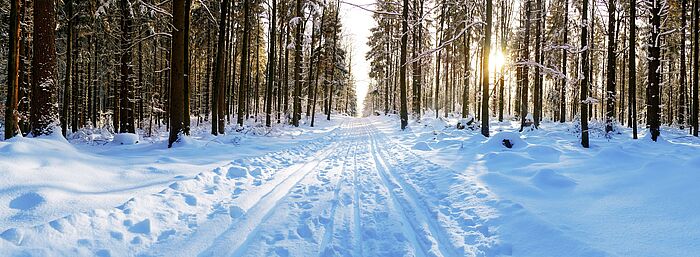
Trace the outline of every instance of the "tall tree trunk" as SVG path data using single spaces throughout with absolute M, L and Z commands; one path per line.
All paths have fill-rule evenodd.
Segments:
M 401 41 L 400 74 L 400 108 L 401 130 L 405 129 L 408 124 L 407 104 L 407 100 L 406 69 L 408 34 L 408 0 L 404 0 L 403 3 L 402 34 Z
M 614 122 L 616 113 L 615 114 L 616 91 L 616 56 L 615 27 L 616 19 L 615 15 L 616 9 L 616 0 L 608 0 L 608 35 L 607 56 L 606 99 L 606 133 L 609 133 L 613 131 Z
M 637 102 L 636 95 L 637 90 L 636 87 L 636 30 L 636 0 L 630 0 L 630 18 L 629 41 L 629 79 L 628 100 L 631 107 L 629 112 L 630 122 L 632 124 L 633 134 L 633 139 L 638 139 L 637 130 L 637 110 L 636 106 Z
M 492 21 L 493 17 L 492 13 L 493 5 L 493 0 L 486 0 L 486 19 L 485 36 L 482 56 L 483 60 L 482 69 L 482 82 L 481 117 L 481 134 L 486 137 L 489 137 L 489 119 L 490 115 L 489 110 L 489 75 L 489 59 L 491 46 L 492 26 Z
M 72 62 L 73 52 L 72 48 L 73 46 L 73 5 L 72 0 L 67 0 L 65 3 L 66 15 L 68 19 L 67 26 L 66 53 L 66 63 L 63 95 L 61 112 L 60 119 L 62 134 L 64 137 L 67 135 L 68 121 L 68 117 L 71 104 L 71 98 L 70 91 L 71 93 L 72 76 L 72 72 L 73 60 Z
M 329 96 L 328 105 L 327 120 L 331 120 L 332 107 L 334 92 L 335 77 L 336 63 L 336 50 L 338 47 L 337 41 L 338 33 L 338 28 L 340 25 L 339 13 L 340 11 L 340 1 L 338 0 L 337 5 L 335 12 L 335 18 L 333 34 L 333 47 L 331 55 L 331 70 L 330 68 L 331 76 L 331 80 L 329 84 Z
M 184 75 L 184 82 L 185 82 L 183 90 L 184 101 L 183 114 L 183 134 L 188 135 L 190 134 L 190 118 L 191 114 L 190 99 L 191 94 L 190 90 L 191 86 L 190 67 L 190 50 L 189 46 L 190 30 L 190 12 L 192 0 L 185 0 L 185 13 L 184 36 L 184 41 L 183 45 L 184 49 L 184 65 L 183 69 Z
M 686 101 L 687 103 L 687 81 L 686 58 L 686 41 L 687 11 L 687 0 L 682 0 L 681 7 L 681 33 L 680 56 L 680 87 L 679 89 L 680 93 L 678 105 L 678 122 L 682 131 L 685 127 L 687 110 Z
M 185 58 L 185 45 L 187 41 L 186 37 L 185 26 L 187 17 L 185 0 L 173 0 L 173 26 L 171 50 L 171 75 L 170 79 L 171 83 L 169 123 L 170 127 L 169 140 L 168 148 L 172 147 L 173 143 L 179 139 L 179 135 L 184 132 L 184 108 L 186 97 L 184 96 L 186 83 L 185 70 L 186 61 Z
M 471 67 L 470 61 L 471 57 L 470 53 L 471 51 L 471 28 L 466 28 L 466 31 L 464 35 L 463 43 L 464 61 L 463 59 L 464 71 L 463 89 L 462 96 L 462 118 L 467 118 L 469 111 L 469 82 Z
M 265 109 L 266 117 L 266 126 L 269 127 L 271 126 L 271 118 L 272 100 L 273 102 L 272 95 L 275 78 L 275 67 L 276 39 L 275 41 L 277 24 L 276 21 L 276 15 L 277 2 L 276 0 L 272 0 L 271 19 L 270 25 L 269 48 L 269 53 L 268 75 L 267 80 Z
M 435 85 L 435 94 L 433 98 L 434 109 L 435 113 L 436 120 L 439 116 L 439 98 L 440 76 L 440 66 L 442 54 L 442 50 L 438 49 L 436 56 L 436 62 Z M 440 38 L 438 46 L 440 48 L 443 43 L 444 37 L 444 33 L 445 11 L 446 5 L 445 0 L 443 0 L 442 3 L 440 15 L 440 29 L 436 32 L 436 39 Z M 439 38 L 437 35 L 439 32 Z
M 537 65 L 534 69 L 535 74 L 534 79 L 535 79 L 534 84 L 532 97 L 533 101 L 533 122 L 534 128 L 539 128 L 540 120 L 541 119 L 540 115 L 541 107 L 540 96 L 542 88 L 542 81 L 541 79 L 542 75 L 540 65 L 543 65 L 542 50 L 542 42 L 541 37 L 542 31 L 543 9 L 542 0 L 537 0 L 536 2 L 537 8 L 536 25 L 535 38 L 535 57 Z
M 132 45 L 132 16 L 131 3 L 127 0 L 120 0 L 121 22 L 121 28 L 122 32 L 121 39 L 121 50 L 120 63 L 121 61 L 120 73 L 119 114 L 119 133 L 135 133 L 133 109 L 132 106 L 133 93 L 134 89 L 131 78 L 132 70 L 131 66 L 132 56 L 131 43 Z
M 563 44 L 565 47 L 562 51 L 562 73 L 564 74 L 564 78 L 562 79 L 560 93 L 560 101 L 559 112 L 560 116 L 559 119 L 561 123 L 566 122 L 566 94 L 569 82 L 567 74 L 568 52 L 568 34 L 569 12 L 569 0 L 564 0 L 565 9 L 564 16 L 564 40 Z
M 295 39 L 294 44 L 295 48 L 294 59 L 294 87 L 293 106 L 293 110 L 292 125 L 298 128 L 301 114 L 301 107 L 302 73 L 301 65 L 302 65 L 302 52 L 303 28 L 302 23 L 303 17 L 302 0 L 296 0 L 296 7 L 295 18 L 299 19 L 296 24 Z
M 246 107 L 246 103 L 245 98 L 248 93 L 248 79 L 250 74 L 246 71 L 248 71 L 249 42 L 250 26 L 250 0 L 244 0 L 243 4 L 244 12 L 244 29 L 243 34 L 241 52 L 240 79 L 238 95 L 239 98 L 238 101 L 237 124 L 242 127 L 244 122 Z
M 522 79 L 520 93 L 520 110 L 521 126 L 520 131 L 523 131 L 526 126 L 528 126 L 527 122 L 528 106 L 528 99 L 529 77 L 529 69 L 528 64 L 522 65 Z M 525 9 L 526 15 L 525 36 L 522 62 L 529 62 L 530 55 L 529 50 L 530 32 L 531 10 L 531 0 L 525 0 L 526 10 Z
M 56 95 L 58 90 L 56 67 L 55 28 L 56 28 L 55 17 L 54 0 L 35 0 L 33 8 L 34 29 L 33 34 L 32 83 L 30 111 L 30 121 L 33 135 L 38 136 L 52 134 L 58 117 Z
M 211 132 L 213 135 L 224 134 L 225 112 L 224 96 L 225 92 L 225 85 L 224 81 L 226 44 L 227 19 L 228 11 L 229 13 L 230 0 L 223 0 L 221 4 L 221 10 L 218 34 L 217 51 L 216 56 L 213 87 L 212 94 L 212 130 Z
M 590 50 L 588 47 L 589 43 L 588 36 L 588 25 L 589 27 L 588 13 L 589 9 L 588 4 L 589 0 L 583 0 L 581 32 L 581 64 L 583 77 L 580 82 L 580 101 L 581 115 L 580 119 L 582 136 L 581 137 L 581 145 L 585 148 L 589 148 L 588 114 L 588 100 L 589 78 L 590 74 L 589 69 L 590 62 L 589 61 L 589 54 Z
M 699 80 L 700 59 L 700 0 L 695 0 L 693 6 L 693 15 L 694 19 L 693 32 L 693 80 L 692 90 L 693 94 L 692 107 L 692 122 L 693 130 L 692 132 L 693 136 L 698 137 L 698 133 L 699 129 L 698 124 L 698 116 L 700 109 L 698 86 L 700 82 Z
M 657 142 L 657 139 L 660 134 L 660 125 L 661 111 L 660 107 L 661 101 L 660 87 L 661 79 L 661 41 L 660 37 L 661 15 L 662 6 L 659 0 L 653 0 L 650 9 L 650 16 L 649 23 L 651 27 L 648 45 L 648 77 L 647 100 L 647 121 L 650 131 L 652 140 Z
M 9 48 L 8 57 L 8 74 L 7 72 L 8 80 L 7 95 L 5 108 L 5 139 L 9 139 L 20 133 L 19 124 L 18 99 L 19 85 L 20 41 L 20 21 L 21 17 L 20 12 L 20 0 L 10 0 Z

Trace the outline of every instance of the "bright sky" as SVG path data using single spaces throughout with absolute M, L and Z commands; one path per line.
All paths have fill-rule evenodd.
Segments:
M 374 25 L 374 21 L 372 17 L 372 13 L 354 6 L 341 2 L 341 17 L 345 34 L 349 36 L 352 46 L 352 72 L 355 78 L 358 102 L 358 112 L 361 113 L 363 109 L 364 98 L 369 88 L 370 80 L 368 76 L 370 69 L 370 65 L 365 59 L 365 53 L 370 49 L 367 45 L 367 40 L 370 34 L 370 30 Z M 374 0 L 343 0 L 353 4 L 362 6 L 368 9 L 374 9 Z

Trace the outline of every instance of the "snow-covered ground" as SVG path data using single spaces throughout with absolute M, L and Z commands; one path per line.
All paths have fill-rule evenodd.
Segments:
M 544 123 L 540 130 L 518 133 L 515 122 L 492 123 L 493 137 L 485 138 L 477 131 L 456 129 L 456 119 L 434 119 L 429 114 L 420 122 L 412 121 L 407 131 L 399 131 L 396 116 L 361 118 L 336 117 L 330 122 L 319 120 L 318 128 L 277 127 L 271 131 L 260 128 L 213 138 L 202 126 L 174 149 L 167 149 L 164 137 L 146 138 L 131 146 L 135 138 L 123 137 L 111 141 L 111 137 L 74 136 L 68 141 L 60 137 L 20 138 L 0 142 L 0 256 L 541 256 L 692 256 L 700 251 L 700 200 L 700 141 L 676 129 L 664 129 L 662 142 L 653 143 L 647 139 L 631 140 L 626 128 L 609 139 L 594 129 L 591 149 L 580 148 L 574 124 Z M 514 145 L 510 149 L 503 145 L 504 138 Z

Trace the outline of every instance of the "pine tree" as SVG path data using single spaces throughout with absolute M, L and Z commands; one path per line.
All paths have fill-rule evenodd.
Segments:
M 184 132 L 184 103 L 186 99 L 184 95 L 185 92 L 184 87 L 186 86 L 185 77 L 185 67 L 186 63 L 185 56 L 185 43 L 187 43 L 185 36 L 185 26 L 187 17 L 185 0 L 173 0 L 173 26 L 171 50 L 171 75 L 170 79 L 171 83 L 169 121 L 170 129 L 168 145 L 169 148 L 178 140 L 180 135 Z
M 57 123 L 58 115 L 56 107 L 57 105 L 57 92 L 58 87 L 57 82 L 55 37 L 56 19 L 55 9 L 53 0 L 35 0 L 33 7 L 33 17 L 34 27 L 33 32 L 32 77 L 32 82 L 30 112 L 30 119 L 32 134 L 38 136 L 52 134 Z
M 407 55 L 408 31 L 408 0 L 404 0 L 403 3 L 402 27 L 401 46 L 401 53 L 400 62 L 401 66 L 400 71 L 400 107 L 401 129 L 404 130 L 408 124 L 407 103 L 407 87 L 406 83 Z
M 7 66 L 8 70 L 7 76 L 8 76 L 7 96 L 5 106 L 5 121 L 4 125 L 5 129 L 4 138 L 9 139 L 20 133 L 19 122 L 18 97 L 20 88 L 19 87 L 19 83 L 20 75 L 19 71 L 20 65 L 20 45 L 21 29 L 20 22 L 21 18 L 20 9 L 22 8 L 19 0 L 10 0 L 9 41 L 9 45 L 8 62 Z
M 589 55 L 590 50 L 588 47 L 589 42 L 588 37 L 588 13 L 589 9 L 588 4 L 588 0 L 583 0 L 581 27 L 581 68 L 582 78 L 580 82 L 580 110 L 581 140 L 581 145 L 585 148 L 589 148 L 588 107 L 589 102 L 588 95 L 590 70 Z

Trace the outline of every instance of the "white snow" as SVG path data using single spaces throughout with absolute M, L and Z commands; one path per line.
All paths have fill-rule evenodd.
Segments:
M 1 256 L 687 256 L 700 252 L 699 186 L 700 176 L 700 140 L 675 129 L 665 127 L 658 143 L 645 136 L 633 141 L 625 127 L 612 137 L 606 136 L 601 123 L 591 123 L 591 149 L 579 147 L 575 124 L 544 122 L 539 129 L 518 132 L 519 122 L 491 122 L 491 138 L 482 137 L 479 130 L 457 129 L 458 118 L 436 118 L 428 112 L 421 121 L 411 121 L 409 130 L 399 131 L 397 117 L 392 115 L 357 119 L 337 116 L 331 123 L 319 118 L 317 128 L 280 126 L 270 129 L 255 127 L 217 137 L 209 135 L 207 127 L 193 127 L 193 134 L 168 150 L 165 132 L 152 137 L 123 134 L 113 136 L 98 130 L 73 134 L 69 142 L 57 135 L 34 138 L 15 138 L 0 142 L 0 207 L 0 248 Z

